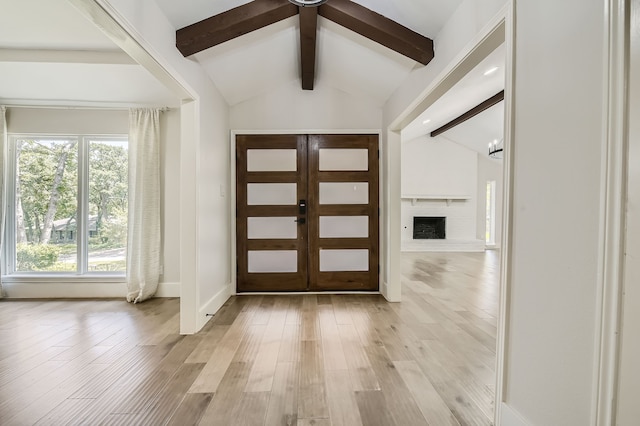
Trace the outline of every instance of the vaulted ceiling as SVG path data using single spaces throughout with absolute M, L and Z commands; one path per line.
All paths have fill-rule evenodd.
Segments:
M 433 58 L 433 40 L 417 33 L 400 24 L 350 0 L 331 0 L 315 7 L 297 6 L 288 0 L 253 0 L 253 1 L 176 30 L 176 46 L 185 57 L 189 56 L 225 42 L 292 17 L 299 16 L 300 76 L 303 90 L 313 90 L 316 64 L 316 43 L 319 16 L 334 22 L 423 65 L 427 65 Z
M 66 0 L 0 0 L 0 103 L 73 105 L 110 104 L 140 104 L 175 106 L 180 102 L 142 67 L 132 61 Z M 229 104 L 233 106 L 282 87 L 301 86 L 300 69 L 300 19 L 296 15 L 199 52 L 187 58 L 201 64 Z M 315 80 L 316 90 L 327 88 L 344 92 L 381 108 L 391 95 L 415 68 L 425 66 L 418 62 L 319 15 L 317 21 Z M 498 49 L 453 89 L 433 105 L 403 131 L 403 139 L 409 139 L 426 134 L 504 88 L 504 50 Z M 437 35 L 463 0 L 354 0 L 358 5 L 384 16 L 421 35 L 436 40 L 434 51 L 438 55 Z M 247 4 L 249 0 L 155 0 L 176 30 Z M 464 145 L 470 141 L 481 139 L 478 150 L 484 153 L 485 139 L 501 137 L 502 121 L 501 104 L 441 135 Z M 496 66 L 500 67 L 496 73 L 484 77 L 484 70 Z
M 190 56 L 203 66 L 230 105 L 234 105 L 300 79 L 300 20 L 296 15 L 212 47 Z M 320 15 L 317 20 L 315 84 L 336 89 L 381 106 L 415 67 L 425 66 L 418 62 L 377 43 Z M 434 39 L 462 0 L 355 0 L 356 4 L 396 22 L 421 36 Z M 223 0 L 219 1 L 189 0 L 178 2 L 171 0 L 156 0 L 177 30 L 249 3 L 245 0 Z

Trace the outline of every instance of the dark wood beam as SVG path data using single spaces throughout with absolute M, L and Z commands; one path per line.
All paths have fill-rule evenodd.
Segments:
M 394 21 L 368 9 L 350 0 L 329 0 L 328 2 L 320 6 L 318 12 L 321 16 L 362 35 L 399 53 L 425 65 L 434 58 L 433 41 L 401 25 Z
M 274 23 L 296 15 L 299 8 L 286 0 L 254 0 L 254 1 L 227 11 L 180 29 L 176 31 L 176 47 L 185 57 L 209 48 Z
M 436 136 L 448 130 L 477 115 L 500 102 L 504 99 L 504 90 L 503 90 L 471 109 L 446 124 L 431 132 L 430 135 L 432 137 Z
M 317 17 L 318 11 L 318 7 L 299 7 L 300 23 L 301 68 L 302 90 L 313 90 L 315 76 L 316 54 Z

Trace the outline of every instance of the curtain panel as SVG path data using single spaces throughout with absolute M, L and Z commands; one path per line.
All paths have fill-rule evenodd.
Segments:
M 160 152 L 159 109 L 131 109 L 130 113 L 129 148 L 129 189 L 127 259 L 127 301 L 135 303 L 141 302 L 152 297 L 157 291 L 160 272 L 161 238 L 160 219 Z

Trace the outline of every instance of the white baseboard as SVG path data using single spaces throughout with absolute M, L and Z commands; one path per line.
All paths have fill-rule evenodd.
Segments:
M 124 281 L 110 282 L 81 281 L 71 282 L 63 282 L 58 277 L 54 280 L 48 281 L 44 279 L 40 279 L 29 282 L 21 282 L 13 281 L 3 282 L 3 289 L 7 298 L 97 298 L 125 298 L 127 293 L 127 287 Z M 180 283 L 160 283 L 157 292 L 154 297 L 180 297 Z
M 382 280 L 381 279 L 380 286 L 380 292 L 388 301 L 388 285 L 386 281 Z
M 389 302 L 400 302 L 401 300 L 401 295 L 399 292 L 395 292 L 398 294 L 391 294 L 388 284 L 386 281 L 381 281 L 380 294 Z
M 499 426 L 530 426 L 530 424 L 524 420 L 522 416 L 516 411 L 505 403 L 501 403 L 500 408 L 500 422 Z
M 7 298 L 121 298 L 125 299 L 127 292 L 127 288 L 124 282 L 103 283 L 89 282 L 71 282 L 67 283 L 59 282 L 33 282 L 27 283 L 7 282 L 2 285 Z
M 223 305 L 230 297 L 232 293 L 233 288 L 231 283 L 227 283 L 223 288 L 199 309 L 199 314 L 197 318 L 196 332 L 200 330 L 212 317 L 211 315 L 215 315 Z
M 485 249 L 485 242 L 481 240 L 405 240 L 401 242 L 401 251 L 404 252 L 483 252 Z

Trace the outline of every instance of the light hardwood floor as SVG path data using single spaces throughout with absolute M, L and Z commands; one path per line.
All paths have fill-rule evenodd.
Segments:
M 487 253 L 403 254 L 403 302 L 387 304 L 382 297 L 361 295 L 240 296 L 231 298 L 198 335 L 179 336 L 179 300 L 155 299 L 135 306 L 120 300 L 98 301 L 0 301 L 0 424 L 5 425 L 192 425 L 399 425 L 492 425 L 493 412 L 498 263 L 496 251 Z

